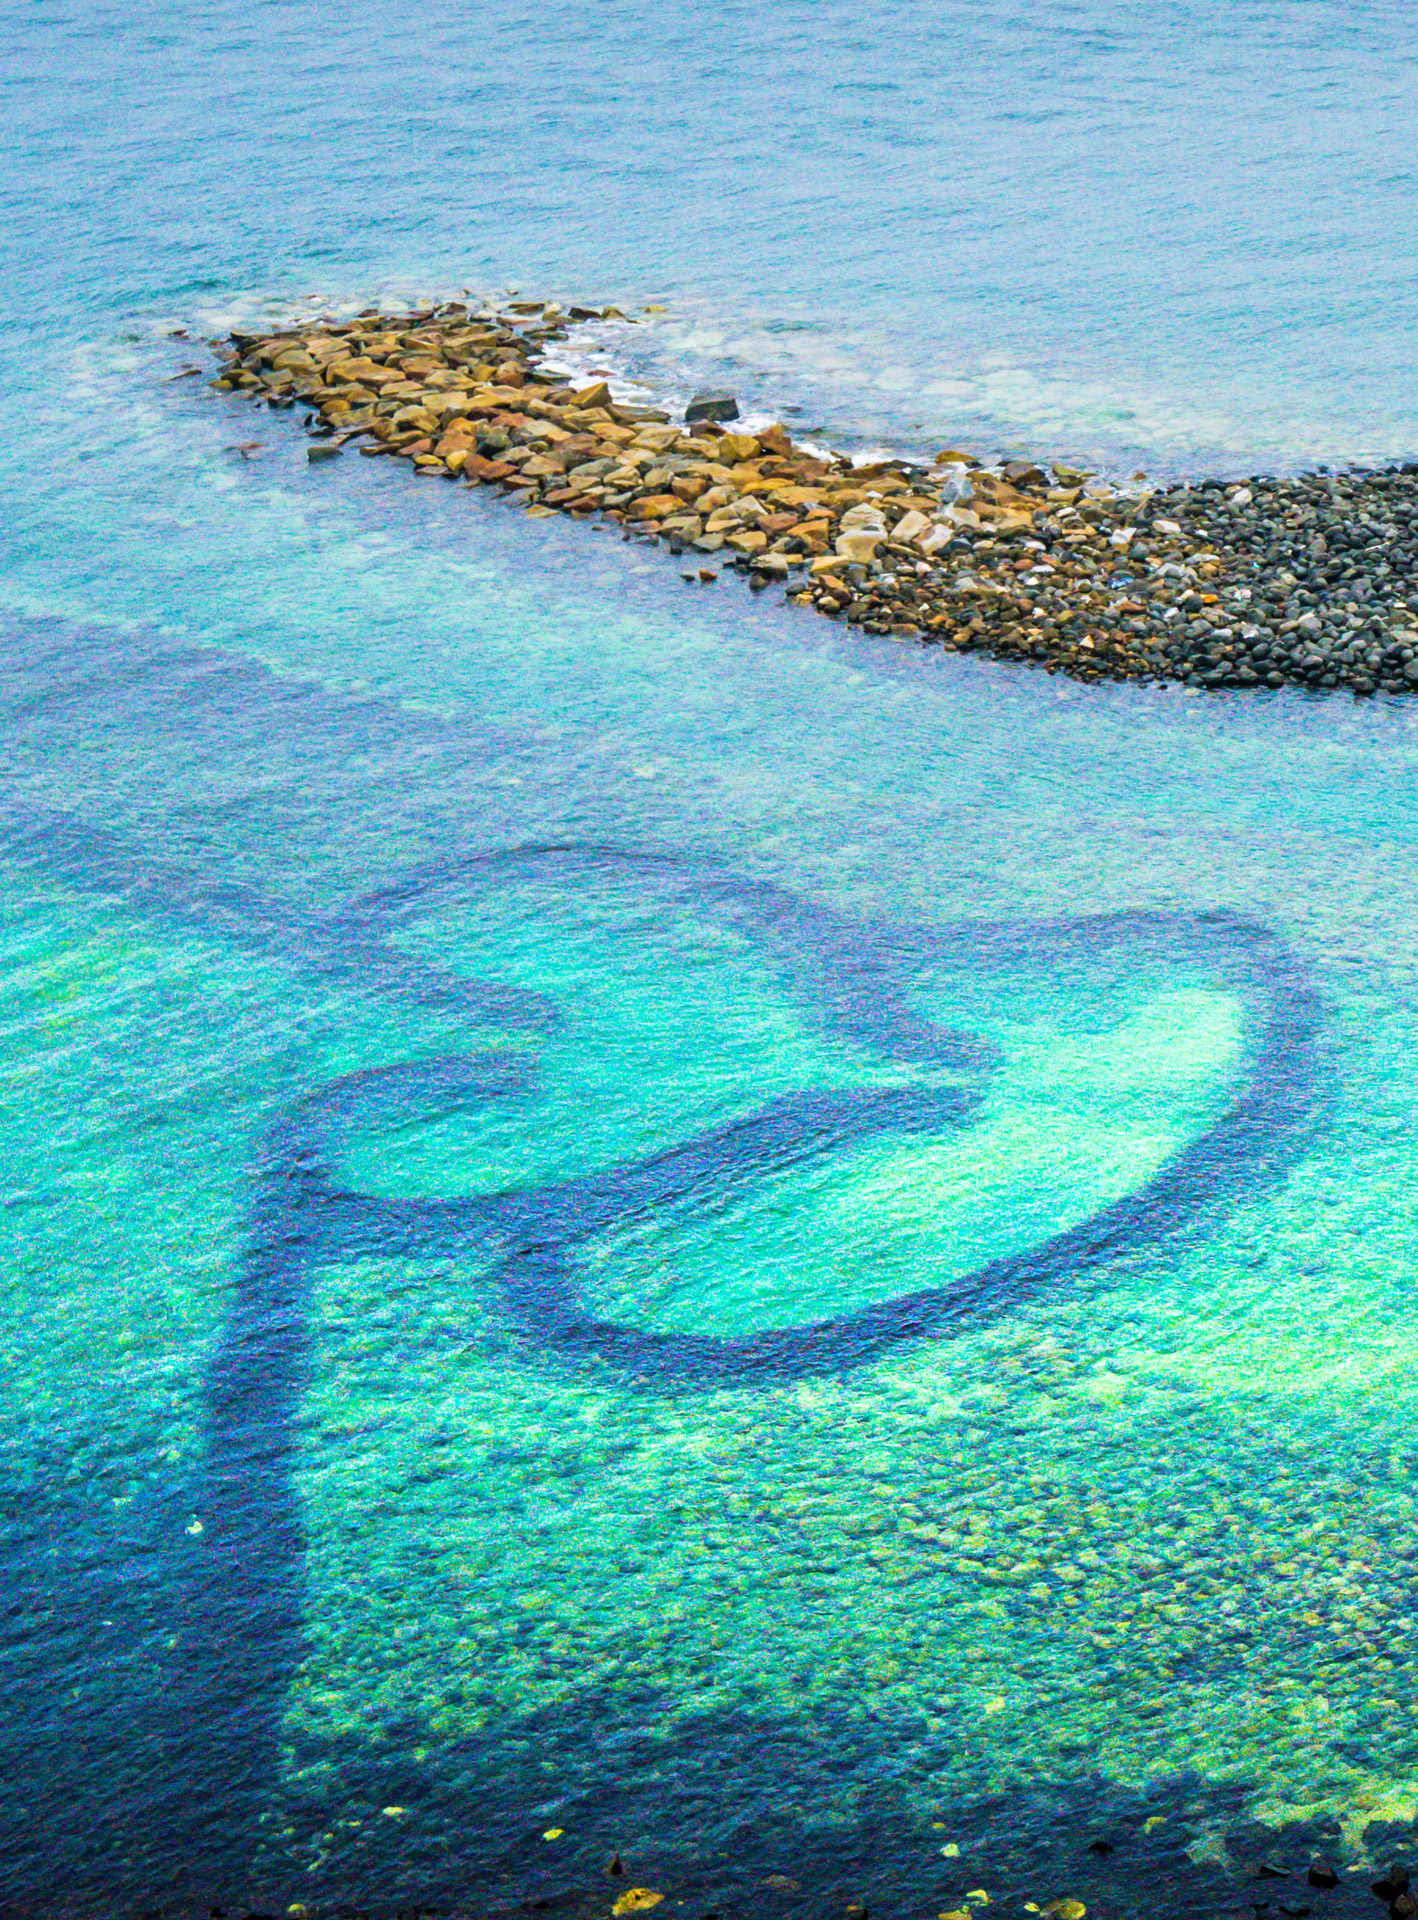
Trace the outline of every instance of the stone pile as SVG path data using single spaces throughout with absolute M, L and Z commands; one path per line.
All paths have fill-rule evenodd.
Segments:
M 544 367 L 545 352 L 573 320 L 623 317 L 615 309 L 559 308 L 527 301 L 492 313 L 454 303 L 418 312 L 316 320 L 270 334 L 234 333 L 216 387 L 283 408 L 305 407 L 316 460 L 358 441 L 362 454 L 403 459 L 421 474 L 498 489 L 537 516 L 558 512 L 610 523 L 696 560 L 686 579 L 708 582 L 729 564 L 756 586 L 785 585 L 790 600 L 873 634 L 1030 662 L 1083 679 L 1175 680 L 1203 688 L 1297 685 L 1406 693 L 1418 685 L 1418 468 L 1122 492 L 1075 469 L 1022 462 L 991 466 L 949 449 L 928 466 L 896 458 L 863 463 L 794 444 L 783 425 L 737 430 L 730 396 L 706 396 L 683 425 L 659 410 L 617 403 L 604 380 L 575 388 Z

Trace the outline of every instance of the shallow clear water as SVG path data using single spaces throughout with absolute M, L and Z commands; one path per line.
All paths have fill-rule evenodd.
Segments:
M 0 1882 L 8 1899 L 485 1897 L 596 1883 L 609 1853 L 670 1893 L 799 1876 L 806 1904 L 916 1911 L 992 1882 L 1002 1830 L 1027 1851 L 1163 1820 L 1173 1866 L 1239 1821 L 1413 1819 L 1415 1076 L 1415 723 L 1406 707 L 1090 687 L 845 636 L 729 589 L 685 587 L 662 556 L 363 461 L 311 469 L 289 418 L 239 411 L 193 376 L 203 331 L 295 302 L 503 286 L 620 300 L 637 326 L 589 333 L 576 351 L 671 394 L 711 378 L 848 442 L 959 439 L 1180 471 L 1411 451 L 1412 31 L 1395 8 L 965 8 L 871 24 L 831 5 L 671 14 L 627 1 L 584 16 L 428 7 L 336 21 L 307 7 L 17 11 L 6 20 L 1 549 L 4 1104 L 0 1112 L 6 1598 Z M 1020 1895 L 1057 1898 L 1104 1868 L 1054 1854 Z

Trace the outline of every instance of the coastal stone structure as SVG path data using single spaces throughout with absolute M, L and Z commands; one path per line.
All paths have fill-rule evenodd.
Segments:
M 413 313 L 367 311 L 348 321 L 321 318 L 267 334 L 234 333 L 215 387 L 283 408 L 307 407 L 314 461 L 357 443 L 363 455 L 402 458 L 419 474 L 498 489 L 533 514 L 608 520 L 691 561 L 686 581 L 708 584 L 732 566 L 757 589 L 780 584 L 790 600 L 870 633 L 1035 664 L 1085 680 L 1179 681 L 1193 687 L 1347 687 L 1359 694 L 1418 691 L 1418 468 L 1158 489 L 1119 489 L 1074 468 L 1021 461 L 992 466 L 952 449 L 927 466 L 896 458 L 863 463 L 794 443 L 781 424 L 744 430 L 728 421 L 730 395 L 678 425 L 664 411 L 618 403 L 604 379 L 575 388 L 545 366 L 546 351 L 574 321 L 623 314 L 526 302 L 492 313 L 453 303 Z

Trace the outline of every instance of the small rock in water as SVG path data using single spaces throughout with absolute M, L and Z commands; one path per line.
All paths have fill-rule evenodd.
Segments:
M 343 451 L 342 447 L 336 444 L 326 442 L 312 444 L 307 450 L 307 458 L 309 462 L 318 463 L 340 457 Z
M 695 394 L 685 409 L 685 421 L 690 424 L 703 421 L 716 422 L 730 421 L 739 418 L 739 410 L 735 397 L 726 391 L 712 390 Z

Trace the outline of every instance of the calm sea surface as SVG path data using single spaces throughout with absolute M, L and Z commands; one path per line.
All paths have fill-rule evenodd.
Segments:
M 672 1912 L 954 1914 L 970 1890 L 1122 1918 L 1163 1886 L 1225 1912 L 1257 1851 L 1382 1852 L 1418 1802 L 1418 1342 L 1411 1297 L 1418 1252 L 1418 707 L 1078 685 L 846 634 L 723 585 L 690 589 L 662 555 L 370 461 L 309 466 L 295 425 L 210 392 L 208 335 L 291 312 L 506 291 L 618 303 L 633 322 L 583 329 L 573 355 L 672 400 L 709 381 L 840 446 L 965 444 L 1174 476 L 1395 459 L 1418 453 L 1418 92 L 1412 10 L 1389 4 L 952 5 L 873 13 L 839 3 L 331 8 L 9 5 L 0 19 L 0 1070 L 0 1907 L 496 1904 L 639 1883 Z

